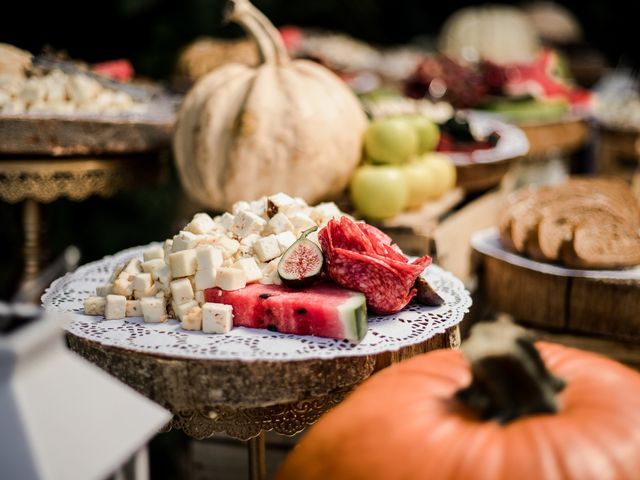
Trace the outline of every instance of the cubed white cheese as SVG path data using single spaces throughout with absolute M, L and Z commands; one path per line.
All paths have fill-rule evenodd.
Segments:
M 107 284 L 101 285 L 97 287 L 96 288 L 96 296 L 101 297 L 106 297 L 106 295 L 111 294 L 113 289 L 113 284 L 109 283 Z
M 127 300 L 125 308 L 125 313 L 126 317 L 133 317 L 142 316 L 142 312 L 141 307 L 140 300 Z
M 262 218 L 249 210 L 243 210 L 236 214 L 232 229 L 233 234 L 240 238 L 243 238 L 251 234 L 259 234 L 266 225 L 266 221 Z
M 106 297 L 105 314 L 105 319 L 109 320 L 116 319 L 121 319 L 125 318 L 126 314 L 126 297 L 122 295 L 115 295 L 111 294 Z
M 170 283 L 173 277 L 169 266 L 165 264 L 162 268 L 157 269 L 152 273 L 153 281 L 159 283 L 158 289 L 163 289 L 168 291 Z
M 248 246 L 252 246 L 254 242 L 258 240 L 263 237 L 257 234 L 250 234 L 242 239 L 240 242 L 241 246 L 243 245 Z
M 166 321 L 167 317 L 166 310 L 166 306 L 164 298 L 154 297 L 147 297 L 140 300 L 140 303 L 144 321 L 148 323 L 160 323 Z
M 295 242 L 297 238 L 296 238 L 295 234 L 289 231 L 279 233 L 275 235 L 278 242 L 280 249 L 284 252 L 288 248 Z
M 163 247 L 157 247 L 152 249 L 148 250 L 143 253 L 143 258 L 145 262 L 155 259 L 164 259 L 165 252 Z
M 250 210 L 255 214 L 261 217 L 265 215 L 267 207 L 267 201 L 266 197 L 263 197 L 259 199 L 251 202 L 250 203 Z
M 195 286 L 196 290 L 203 290 L 209 288 L 213 288 L 216 284 L 216 277 L 217 269 L 213 268 L 198 270 L 195 276 Z
M 143 272 L 148 273 L 155 277 L 156 271 L 166 266 L 166 263 L 164 259 L 154 259 L 143 262 L 141 265 Z
M 215 269 L 222 266 L 223 260 L 223 256 L 222 251 L 218 248 L 212 246 L 206 245 L 208 246 L 201 246 L 196 249 L 197 266 L 197 270 L 206 270 Z
M 177 304 L 174 302 L 172 302 L 172 308 L 177 319 L 182 321 L 187 313 L 194 307 L 198 307 L 198 303 L 194 300 L 181 304 Z
M 287 207 L 292 205 L 295 203 L 293 198 L 286 194 L 281 192 L 268 197 L 268 201 L 275 206 L 278 212 L 284 212 Z
M 283 208 L 282 211 L 284 213 L 289 217 L 297 213 L 308 215 L 311 213 L 311 209 L 308 205 L 303 199 L 299 197 L 294 197 L 292 204 L 289 205 Z
M 168 259 L 169 254 L 172 253 L 173 241 L 172 239 L 168 239 L 164 241 L 163 246 L 164 255 L 163 257 L 165 260 Z
M 281 232 L 290 231 L 294 229 L 293 225 L 287 216 L 284 213 L 280 212 L 272 216 L 268 222 L 269 229 L 271 232 L 276 234 Z
M 185 228 L 185 230 L 189 231 L 195 234 L 205 234 L 214 229 L 215 225 L 214 221 L 208 214 L 204 213 L 197 213 Z
M 177 304 L 181 304 L 185 303 L 194 299 L 194 293 L 192 285 L 188 278 L 180 278 L 180 279 L 171 281 L 170 286 L 171 291 L 173 299 Z
M 307 215 L 302 213 L 295 213 L 289 217 L 289 219 L 293 225 L 296 230 L 300 231 L 304 231 L 310 228 L 317 226 L 316 222 Z
M 122 295 L 127 297 L 133 295 L 133 283 L 134 275 L 131 274 L 123 270 L 113 284 L 112 293 L 116 295 Z
M 257 241 L 253 244 L 253 248 L 256 255 L 261 262 L 266 262 L 271 260 L 277 257 L 281 254 L 281 250 L 277 239 L 275 235 L 270 235 Z
M 233 268 L 241 269 L 244 272 L 246 283 L 250 283 L 258 281 L 262 278 L 262 272 L 253 257 L 248 257 L 246 258 L 242 258 L 238 260 L 233 264 Z
M 202 329 L 204 333 L 222 334 L 230 331 L 233 325 L 233 321 L 232 306 L 230 305 L 215 303 L 205 303 L 202 308 Z
M 200 238 L 199 236 L 189 231 L 182 231 L 173 237 L 172 250 L 173 253 L 181 251 L 194 248 Z
M 113 283 L 119 276 L 122 271 L 123 271 L 126 265 L 127 264 L 123 263 L 117 265 L 111 275 L 108 281 L 109 283 Z
M 236 215 L 240 212 L 245 211 L 249 211 L 251 210 L 251 206 L 248 202 L 244 201 L 238 201 L 232 205 L 232 212 L 235 216 Z
M 151 273 L 140 273 L 135 275 L 133 281 L 133 286 L 134 290 L 143 291 L 147 291 L 151 289 L 153 283 Z
M 196 249 L 187 249 L 185 250 L 178 251 L 169 255 L 169 260 L 172 276 L 176 278 L 184 277 L 195 274 L 197 267 Z M 175 239 L 174 241 L 174 247 L 175 245 Z
M 220 218 L 219 223 L 223 226 L 225 230 L 230 231 L 234 222 L 235 218 L 235 216 L 229 212 L 225 212 Z
M 342 216 L 342 213 L 338 207 L 334 202 L 325 202 L 319 204 L 312 208 L 310 216 L 317 223 L 323 223 L 333 218 L 337 218 Z
M 142 290 L 138 290 L 134 288 L 133 295 L 134 299 L 141 299 L 141 298 L 154 296 L 158 293 L 159 287 L 165 288 L 160 282 L 157 282 L 152 284 L 149 288 Z M 164 292 L 161 293 L 164 295 Z
M 141 261 L 137 259 L 131 259 L 127 264 L 124 269 L 124 272 L 126 272 L 130 274 L 136 274 L 142 272 L 141 265 Z
M 217 246 L 222 249 L 223 257 L 228 258 L 234 255 L 238 251 L 240 244 L 237 240 L 226 237 L 221 237 L 218 242 Z
M 217 270 L 215 286 L 216 286 L 224 290 L 237 290 L 246 286 L 246 279 L 243 270 L 235 268 L 230 268 L 222 267 Z
M 202 290 L 196 290 L 194 294 L 194 299 L 199 303 L 197 304 L 201 305 L 205 303 L 204 291 Z
M 93 296 L 85 299 L 84 302 L 84 313 L 87 315 L 105 315 L 106 298 L 99 296 Z
M 200 306 L 194 305 L 188 312 L 184 314 L 181 320 L 181 327 L 186 330 L 202 330 L 202 310 Z

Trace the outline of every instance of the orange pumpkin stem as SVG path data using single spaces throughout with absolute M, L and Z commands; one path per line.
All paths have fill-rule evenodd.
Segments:
M 551 373 L 546 367 L 532 340 L 525 330 L 509 322 L 479 323 L 473 328 L 470 338 L 462 344 L 462 350 L 471 365 L 472 383 L 456 393 L 456 398 L 470 408 L 476 411 L 485 419 L 494 419 L 500 423 L 506 423 L 524 416 L 542 413 L 556 413 L 559 408 L 557 395 L 565 386 L 565 382 Z

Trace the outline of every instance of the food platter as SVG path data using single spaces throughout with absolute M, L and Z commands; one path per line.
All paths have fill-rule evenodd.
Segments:
M 135 247 L 86 265 L 54 282 L 42 298 L 43 307 L 48 310 L 68 312 L 72 318 L 67 330 L 70 335 L 98 343 L 105 346 L 162 357 L 201 360 L 287 361 L 364 356 L 393 351 L 424 342 L 458 324 L 471 305 L 471 299 L 462 282 L 449 273 L 434 265 L 428 267 L 424 274 L 431 284 L 445 300 L 445 304 L 438 307 L 411 305 L 395 315 L 369 317 L 369 332 L 361 342 L 356 344 L 339 340 L 307 336 L 299 336 L 239 327 L 224 335 L 212 335 L 182 330 L 178 321 L 173 320 L 160 324 L 144 324 L 141 318 L 131 317 L 124 320 L 103 321 L 101 317 L 84 316 L 82 312 L 84 299 L 94 291 L 96 286 L 103 284 L 117 264 L 136 258 L 142 258 L 142 252 L 160 244 L 151 245 Z

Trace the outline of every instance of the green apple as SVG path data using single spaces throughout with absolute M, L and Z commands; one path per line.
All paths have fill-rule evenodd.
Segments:
M 391 217 L 404 210 L 408 196 L 408 190 L 404 175 L 399 167 L 388 165 L 364 165 L 357 168 L 350 181 L 350 192 L 352 201 L 357 211 L 367 218 L 374 219 L 382 219 Z
M 365 152 L 366 156 L 376 163 L 403 163 L 412 156 L 416 154 L 418 147 L 418 136 L 413 124 L 409 119 L 401 117 L 390 117 L 375 120 L 370 123 L 365 134 L 364 143 Z
M 434 179 L 433 189 L 431 190 L 429 198 L 434 199 L 438 198 L 448 191 L 454 188 L 456 181 L 456 167 L 448 156 L 441 153 L 432 152 L 421 156 L 418 162 L 427 165 L 433 175 Z
M 426 153 L 435 150 L 440 140 L 440 131 L 438 125 L 423 115 L 415 115 L 410 118 L 416 131 L 418 138 L 418 149 L 419 153 Z
M 416 208 L 420 206 L 426 201 L 432 197 L 434 191 L 438 191 L 440 187 L 437 184 L 436 174 L 430 163 L 425 161 L 410 161 L 402 166 L 402 169 L 408 189 L 408 195 L 407 208 Z

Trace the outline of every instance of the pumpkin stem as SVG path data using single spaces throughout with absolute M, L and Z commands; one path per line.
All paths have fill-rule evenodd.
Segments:
M 461 345 L 463 353 L 471 364 L 472 380 L 471 385 L 456 392 L 456 398 L 469 407 L 479 412 L 484 419 L 496 419 L 499 423 L 505 423 L 523 416 L 539 413 L 556 413 L 559 408 L 556 394 L 565 387 L 565 382 L 548 371 L 529 334 L 522 328 L 508 321 L 500 321 L 492 323 L 477 324 L 472 330 L 471 337 Z
M 275 62 L 280 65 L 288 63 L 290 59 L 282 38 L 280 34 L 266 16 L 251 4 L 249 0 L 229 0 L 227 4 L 226 19 L 235 22 L 242 26 L 249 35 L 253 37 L 257 44 L 264 63 L 270 63 Z

